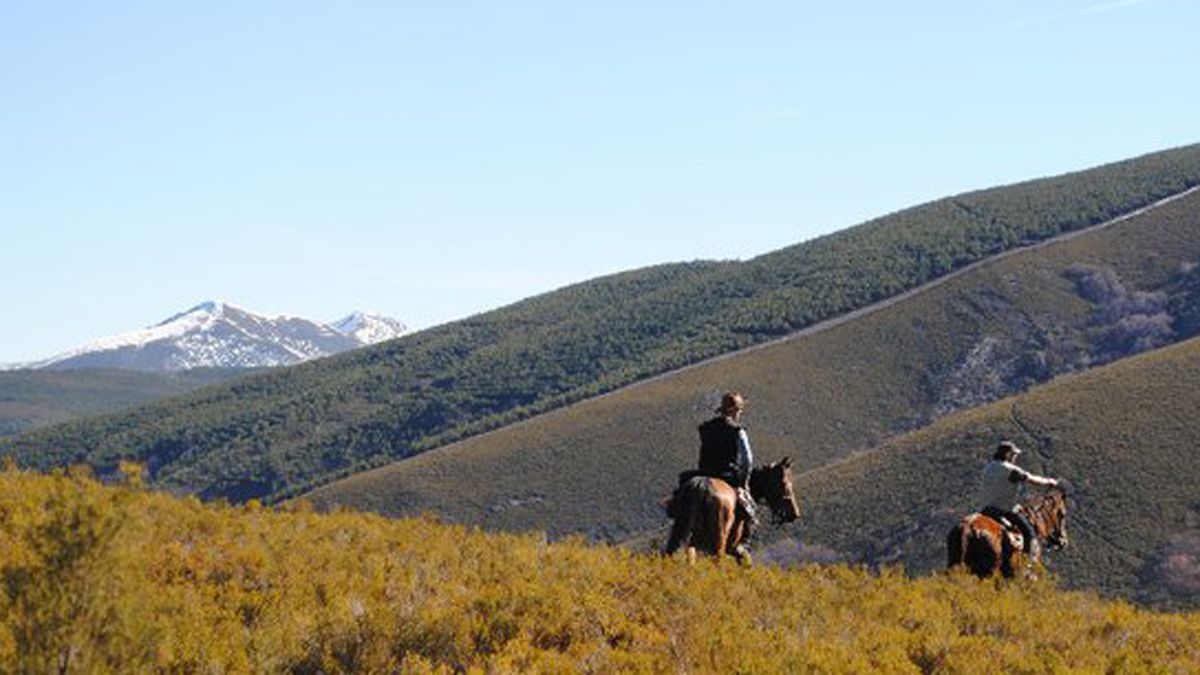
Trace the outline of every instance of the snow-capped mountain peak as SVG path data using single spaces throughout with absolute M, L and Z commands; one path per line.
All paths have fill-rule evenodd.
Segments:
M 170 317 L 155 325 L 155 327 L 165 325 L 176 321 L 184 317 L 206 315 L 215 317 L 219 317 L 223 312 L 227 305 L 224 301 L 218 300 L 207 300 L 185 311 Z
M 208 300 L 146 328 L 103 338 L 24 367 L 59 369 L 92 368 L 113 368 L 155 371 L 172 371 L 203 367 L 237 368 L 288 365 L 375 343 L 402 334 L 405 328 L 399 321 L 375 314 L 356 312 L 332 326 L 297 317 L 283 315 L 271 317 L 257 314 L 218 300 Z
M 373 344 L 401 336 L 407 331 L 407 327 L 398 320 L 375 313 L 356 310 L 349 315 L 328 325 L 341 334 L 354 338 L 363 344 Z

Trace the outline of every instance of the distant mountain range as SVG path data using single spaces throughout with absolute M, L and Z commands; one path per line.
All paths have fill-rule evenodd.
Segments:
M 40 361 L 6 366 L 9 370 L 17 368 L 58 370 L 89 369 L 119 369 L 149 372 L 171 372 L 203 368 L 257 368 L 290 365 L 395 338 L 405 333 L 406 327 L 396 319 L 357 311 L 338 321 L 326 324 L 291 316 L 268 317 L 218 301 L 207 301 L 147 328 L 100 339 Z

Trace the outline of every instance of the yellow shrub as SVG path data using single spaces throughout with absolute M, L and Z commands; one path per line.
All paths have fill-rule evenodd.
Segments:
M 1156 614 L 1087 594 L 1062 592 L 1048 582 L 984 583 L 959 573 L 912 580 L 894 569 L 877 574 L 844 566 L 810 566 L 788 570 L 663 559 L 572 541 L 548 545 L 543 537 L 488 534 L 427 519 L 389 520 L 373 515 L 210 505 L 142 490 L 132 480 L 122 487 L 104 487 L 79 472 L 43 476 L 9 469 L 0 473 L 0 672 L 402 672 L 855 672 L 1116 671 L 1200 669 L 1200 616 Z

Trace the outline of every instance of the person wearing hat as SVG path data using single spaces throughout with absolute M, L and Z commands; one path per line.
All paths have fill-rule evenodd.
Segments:
M 1024 542 L 1024 552 L 1028 554 L 1032 549 L 1035 539 L 1035 533 L 1030 523 L 1021 512 L 1019 504 L 1022 485 L 1027 484 L 1043 487 L 1057 487 L 1058 479 L 1036 475 L 1016 465 L 1016 461 L 1022 450 L 1012 441 L 1005 441 L 1000 443 L 992 457 L 985 466 L 982 473 L 981 492 L 982 512 L 993 517 L 1005 517 L 1022 531 Z
M 699 475 L 722 479 L 737 491 L 739 506 L 748 520 L 744 539 L 749 539 L 751 524 L 756 523 L 754 502 L 749 490 L 749 479 L 753 463 L 753 455 L 746 430 L 740 426 L 740 419 L 746 404 L 746 398 L 739 392 L 731 391 L 724 394 L 714 417 L 699 426 L 701 445 L 699 457 Z

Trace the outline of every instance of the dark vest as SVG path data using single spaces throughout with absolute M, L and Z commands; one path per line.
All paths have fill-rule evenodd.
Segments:
M 731 423 L 724 417 L 716 417 L 700 425 L 699 429 L 701 444 L 699 463 L 699 473 L 706 476 L 721 478 L 735 487 L 742 485 L 748 473 L 749 467 L 740 467 L 737 460 L 738 448 L 738 435 L 741 427 Z

